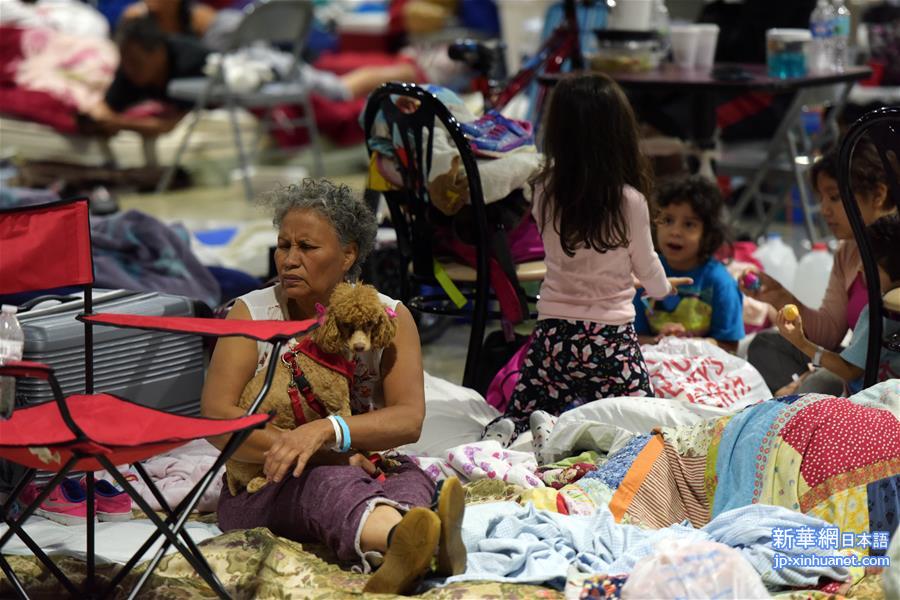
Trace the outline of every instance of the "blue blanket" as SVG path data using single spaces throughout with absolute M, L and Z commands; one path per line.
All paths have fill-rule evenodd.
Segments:
M 640 560 L 653 554 L 657 544 L 666 540 L 693 541 L 717 541 L 740 550 L 761 576 L 765 584 L 772 586 L 814 586 L 821 576 L 836 580 L 847 580 L 850 571 L 843 567 L 814 568 L 808 567 L 787 567 L 778 571 L 773 570 L 772 529 L 776 527 L 826 527 L 824 521 L 780 507 L 761 505 L 750 505 L 722 513 L 701 530 L 682 524 L 656 530 L 616 523 L 607 509 L 602 508 L 591 516 L 569 516 L 535 509 L 531 504 L 524 506 L 509 502 L 468 506 L 462 534 L 469 552 L 467 569 L 464 574 L 448 578 L 447 583 L 469 580 L 488 580 L 505 582 L 543 584 L 563 589 L 570 564 L 585 573 L 629 574 Z M 824 554 L 830 552 L 808 547 L 804 550 L 786 550 L 781 553 L 788 555 L 799 552 Z

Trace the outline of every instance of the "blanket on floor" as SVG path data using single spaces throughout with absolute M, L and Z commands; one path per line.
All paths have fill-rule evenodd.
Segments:
M 843 532 L 895 531 L 900 513 L 900 421 L 887 406 L 821 395 L 802 395 L 775 399 L 754 405 L 737 414 L 707 419 L 692 425 L 660 428 L 649 434 L 637 435 L 585 477 L 560 489 L 555 503 L 559 510 L 573 514 L 589 514 L 600 505 L 607 505 L 616 520 L 657 529 L 687 520 L 695 527 L 701 527 L 725 511 L 751 504 L 768 504 L 788 508 L 830 522 Z M 881 553 L 880 549 L 858 548 L 863 552 Z
M 313 600 L 337 600 L 362 597 L 362 589 L 369 576 L 341 569 L 333 556 L 323 546 L 297 543 L 274 535 L 266 528 L 229 532 L 200 544 L 203 554 L 231 597 L 237 599 L 270 598 L 301 598 Z M 139 597 L 154 599 L 198 598 L 217 598 L 179 553 L 164 557 Z M 543 587 L 495 582 L 465 582 L 427 591 L 418 597 L 430 600 L 448 600 L 460 598 L 502 598 L 512 600 L 562 600 L 564 594 Z M 30 594 L 42 598 L 64 598 L 63 589 L 34 557 L 8 556 L 8 560 Z M 72 557 L 64 557 L 57 562 L 63 572 L 77 583 L 83 579 L 85 563 Z M 130 574 L 112 597 L 122 599 L 144 570 L 142 565 Z M 108 584 L 115 572 L 110 565 L 98 565 L 97 579 Z M 5 578 L 0 574 L 0 597 L 8 597 L 12 593 Z
M 334 556 L 321 545 L 296 543 L 273 535 L 266 528 L 230 532 L 199 543 L 200 548 L 232 598 L 306 598 L 328 600 L 360 597 L 368 576 L 340 568 Z M 176 553 L 165 557 L 152 575 L 141 597 L 159 599 L 190 598 L 215 598 L 213 593 L 180 555 Z M 564 593 L 547 587 L 518 583 L 467 581 L 425 591 L 416 597 L 437 600 L 464 598 L 545 599 L 563 600 Z M 63 590 L 44 567 L 32 556 L 6 556 L 28 591 L 36 597 L 62 598 Z M 467 505 L 513 501 L 523 489 L 497 480 L 482 480 L 466 486 Z M 869 575 L 856 583 L 846 597 L 874 600 L 885 597 L 881 589 L 881 575 Z M 60 569 L 77 583 L 82 580 L 85 565 L 80 559 L 68 556 L 55 558 Z M 777 595 L 782 600 L 806 600 L 832 597 L 807 591 Z M 122 597 L 144 570 L 140 564 L 112 597 Z M 110 582 L 115 566 L 98 564 L 98 580 Z M 0 574 L 0 598 L 11 594 L 7 581 Z M 215 513 L 200 518 L 203 522 L 215 523 Z M 479 511 L 473 508 L 472 517 Z

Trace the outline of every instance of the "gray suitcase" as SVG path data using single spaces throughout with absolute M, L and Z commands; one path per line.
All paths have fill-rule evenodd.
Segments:
M 177 335 L 161 332 L 98 326 L 94 326 L 94 391 L 112 394 L 151 407 L 179 414 L 197 415 L 201 412 L 199 402 L 204 377 L 205 357 L 202 337 L 192 335 Z M 37 306 L 18 315 L 25 337 L 24 360 L 42 362 L 52 366 L 65 394 L 84 393 L 84 324 L 75 318 L 84 311 L 83 299 L 76 299 L 46 307 Z M 94 312 L 123 313 L 156 316 L 194 316 L 194 303 L 187 298 L 155 292 L 137 292 L 121 290 L 93 290 Z M 52 400 L 52 393 L 47 383 L 31 379 L 20 379 L 17 383 L 17 402 L 30 404 Z

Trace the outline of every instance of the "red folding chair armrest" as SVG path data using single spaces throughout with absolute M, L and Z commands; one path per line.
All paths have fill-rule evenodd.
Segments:
M 123 314 L 99 313 L 79 316 L 79 320 L 98 325 L 122 327 L 217 337 L 240 336 L 266 342 L 285 341 L 314 329 L 319 324 L 313 319 L 298 321 L 251 320 L 197 318 L 191 317 L 161 317 Z
M 36 362 L 7 360 L 0 367 L 0 376 L 25 377 L 48 380 L 53 376 L 53 368 L 47 364 Z

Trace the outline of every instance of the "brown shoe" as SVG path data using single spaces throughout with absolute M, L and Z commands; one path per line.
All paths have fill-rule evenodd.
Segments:
M 429 569 L 441 534 L 441 524 L 436 514 L 426 508 L 417 507 L 409 510 L 395 527 L 382 565 L 370 578 L 363 589 L 364 593 L 405 594 L 413 591 L 419 580 Z
M 467 552 L 461 536 L 462 523 L 465 510 L 465 492 L 458 478 L 450 477 L 443 481 L 438 498 L 436 511 L 441 523 L 441 533 L 438 554 L 437 574 L 443 576 L 450 576 L 465 573 L 467 561 Z

